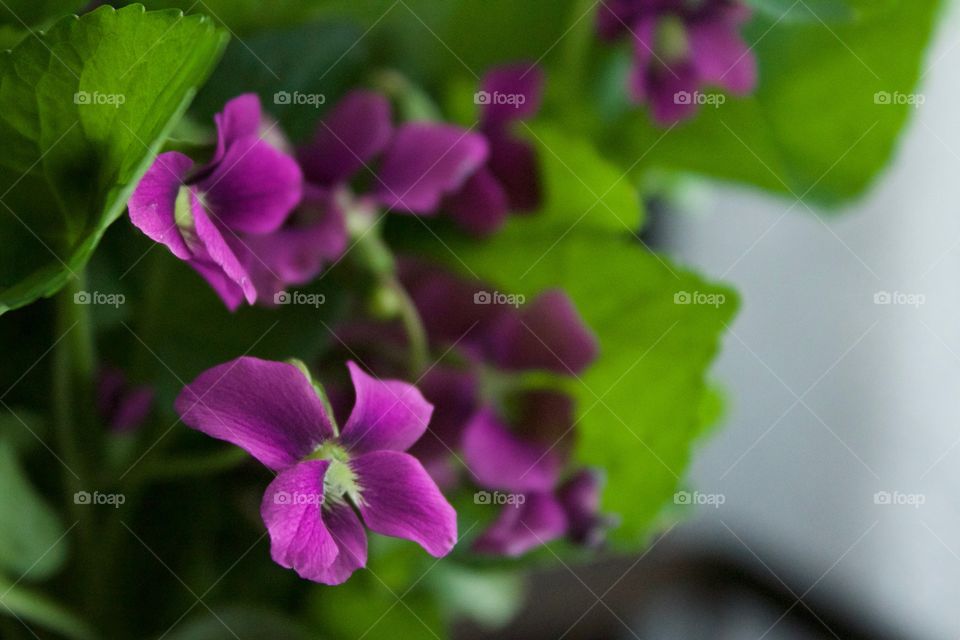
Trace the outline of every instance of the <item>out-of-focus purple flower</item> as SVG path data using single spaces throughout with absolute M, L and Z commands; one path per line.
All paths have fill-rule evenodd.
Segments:
M 480 379 L 484 368 L 507 372 L 546 371 L 562 375 L 578 375 L 595 359 L 598 349 L 596 340 L 577 313 L 568 297 L 558 290 L 546 291 L 527 305 L 511 306 L 493 298 L 493 288 L 484 283 L 461 278 L 442 268 L 417 260 L 405 259 L 400 262 L 400 276 L 422 319 L 433 350 L 437 353 L 462 357 L 463 367 L 443 363 L 433 366 L 420 383 L 424 394 L 437 408 L 437 417 L 431 426 L 430 433 L 411 451 L 422 460 L 436 480 L 447 486 L 454 476 L 450 466 L 451 452 L 459 450 L 467 421 L 481 408 Z
M 461 189 L 447 198 L 444 205 L 455 221 L 467 231 L 479 236 L 489 235 L 501 226 L 510 211 L 527 212 L 537 208 L 541 199 L 541 186 L 536 154 L 532 146 L 513 132 L 512 127 L 515 123 L 534 116 L 539 110 L 542 96 L 543 76 L 541 69 L 534 64 L 517 64 L 497 68 L 486 74 L 476 95 L 480 104 L 480 129 L 488 141 L 490 152 L 488 161 L 468 179 Z
M 328 584 L 340 584 L 367 561 L 365 526 L 375 532 L 416 542 L 437 558 L 450 552 L 457 539 L 456 514 L 416 457 L 404 452 L 425 433 L 433 408 L 413 385 L 398 381 L 373 379 L 352 362 L 347 363 L 356 395 L 353 408 L 340 434 L 312 382 L 296 365 L 243 357 L 206 371 L 180 393 L 175 406 L 186 424 L 206 434 L 241 447 L 277 474 L 266 490 L 260 510 L 271 539 L 271 556 L 279 565 L 293 569 L 303 578 Z
M 654 120 L 664 125 L 691 117 L 698 107 L 697 91 L 704 86 L 719 86 L 736 95 L 745 95 L 752 91 L 756 83 L 757 74 L 755 57 L 740 35 L 740 28 L 750 17 L 750 8 L 739 0 L 604 0 L 598 11 L 598 29 L 602 38 L 609 40 L 630 37 L 634 50 L 634 65 L 630 82 L 631 95 L 636 102 L 649 104 Z
M 123 371 L 115 367 L 105 367 L 98 372 L 96 390 L 96 401 L 98 413 L 112 431 L 119 433 L 135 430 L 142 425 L 151 409 L 155 395 L 153 388 L 148 385 L 132 386 Z
M 534 392 L 539 395 L 530 406 L 541 408 L 545 412 L 522 417 L 510 426 L 491 409 L 485 408 L 476 413 L 467 425 L 463 439 L 464 460 L 478 486 L 497 492 L 507 492 L 507 500 L 498 517 L 475 541 L 474 547 L 477 551 L 496 555 L 517 556 L 564 536 L 577 544 L 593 546 L 600 544 L 611 521 L 599 513 L 599 478 L 593 471 L 581 470 L 564 482 L 560 482 L 565 440 L 573 428 L 572 406 L 562 393 Z M 544 433 L 542 416 L 560 420 L 552 425 L 556 433 Z
M 567 535 L 574 543 L 593 548 L 604 543 L 607 529 L 616 522 L 613 518 L 600 513 L 600 496 L 602 485 L 602 477 L 598 471 L 591 469 L 583 469 L 563 483 L 557 491 L 557 496 L 567 516 L 568 522 Z
M 302 173 L 294 160 L 269 142 L 258 98 L 251 93 L 232 99 L 216 117 L 217 143 L 213 158 L 206 164 L 197 168 L 191 158 L 176 151 L 160 154 L 138 185 L 128 203 L 132 223 L 150 238 L 167 246 L 174 255 L 187 262 L 206 279 L 231 310 L 236 309 L 244 299 L 252 304 L 260 297 L 255 280 L 263 279 L 250 273 L 263 265 L 249 249 L 250 238 L 266 236 L 279 230 L 302 197 Z
M 302 200 L 280 228 L 269 234 L 241 236 L 242 242 L 235 243 L 237 253 L 250 276 L 258 295 L 259 302 L 269 306 L 276 301 L 277 295 L 288 288 L 307 284 L 322 272 L 327 265 L 340 257 L 348 245 L 348 234 L 340 205 L 331 193 L 309 184 L 304 184 Z
M 486 162 L 489 151 L 484 137 L 455 126 L 440 123 L 414 122 L 394 126 L 390 103 L 384 95 L 369 91 L 354 91 L 343 98 L 321 121 L 311 141 L 298 150 L 297 156 L 309 183 L 342 197 L 351 199 L 350 206 L 383 206 L 393 211 L 429 215 L 436 213 L 444 196 L 456 191 Z M 356 184 L 365 169 L 373 173 L 368 189 Z
M 547 290 L 528 303 L 521 297 L 509 298 L 484 282 L 464 279 L 427 263 L 405 260 L 401 265 L 401 278 L 416 306 L 432 342 L 441 348 L 453 345 L 474 359 L 499 369 L 510 371 L 544 370 L 564 375 L 578 375 L 596 358 L 598 351 L 596 338 L 582 320 L 568 296 L 560 290 Z

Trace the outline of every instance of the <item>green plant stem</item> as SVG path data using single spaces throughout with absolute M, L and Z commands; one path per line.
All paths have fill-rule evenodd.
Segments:
M 144 484 L 153 481 L 176 481 L 198 477 L 214 475 L 235 469 L 250 459 L 248 454 L 242 449 L 235 447 L 231 447 L 226 449 L 207 454 L 162 459 L 155 463 L 144 465 L 142 473 L 134 473 L 130 483 L 131 488 L 135 489 Z
M 422 375 L 429 365 L 429 343 L 425 328 L 419 313 L 413 301 L 402 285 L 396 278 L 392 277 L 388 284 L 396 296 L 399 303 L 399 315 L 409 341 L 410 355 L 410 367 L 412 379 L 416 380 Z
M 80 576 L 81 597 L 87 604 L 87 610 L 92 612 L 97 604 L 101 602 L 104 585 L 96 565 L 97 545 L 95 510 L 88 505 L 78 503 L 75 497 L 76 492 L 97 490 L 99 485 L 94 470 L 99 468 L 98 461 L 103 435 L 97 424 L 94 407 L 94 386 L 95 364 L 93 338 L 89 304 L 80 304 L 76 296 L 84 290 L 85 278 L 80 274 L 66 285 L 56 296 L 56 328 L 52 387 L 54 423 L 64 470 L 64 487 L 68 510 L 72 513 L 77 524 L 79 542 L 75 551 L 76 563 Z

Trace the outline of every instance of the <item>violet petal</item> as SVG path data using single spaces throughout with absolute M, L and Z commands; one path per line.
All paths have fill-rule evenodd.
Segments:
M 198 241 L 194 247 L 194 258 L 191 263 L 207 280 L 232 311 L 238 304 L 237 287 L 242 292 L 247 301 L 251 304 L 256 301 L 257 293 L 248 273 L 242 264 L 218 225 L 211 220 L 205 209 L 194 201 L 193 212 L 194 229 Z M 220 279 L 218 271 L 225 276 Z M 225 232 L 232 235 L 231 230 Z
M 362 501 L 358 506 L 364 521 L 371 530 L 384 535 L 408 539 L 421 545 L 427 552 L 436 557 L 444 556 L 451 551 L 457 540 L 457 526 L 456 513 L 418 460 L 409 454 L 393 451 L 376 451 L 354 458 L 349 464 L 357 475 L 361 490 Z
M 300 463 L 283 471 L 269 484 L 264 494 L 260 511 L 271 540 L 271 558 L 283 567 L 295 569 L 298 574 L 309 579 L 324 573 L 339 553 L 338 547 L 323 522 L 321 512 L 324 494 L 323 479 L 330 463 L 324 459 Z
M 257 136 L 248 136 L 229 143 L 219 163 L 196 184 L 204 203 L 221 224 L 237 232 L 261 234 L 277 230 L 300 200 L 302 193 L 303 178 L 299 167 L 294 160 Z
M 755 88 L 757 77 L 756 59 L 746 43 L 733 26 L 722 22 L 705 21 L 689 26 L 688 33 L 694 65 L 705 83 L 724 87 L 734 94 L 743 95 L 750 93 Z
M 312 141 L 300 149 L 297 155 L 307 180 L 312 184 L 328 187 L 347 181 L 386 147 L 393 133 L 390 104 L 386 97 L 370 91 L 354 91 L 345 96 L 324 118 L 318 127 Z
M 355 405 L 340 435 L 340 440 L 352 452 L 361 453 L 385 449 L 397 451 L 404 451 L 414 444 L 425 432 L 434 408 L 414 385 L 398 380 L 380 380 L 369 375 L 352 361 L 347 363 L 355 391 Z
M 499 489 L 517 492 L 550 490 L 559 479 L 560 460 L 548 447 L 523 440 L 514 435 L 491 409 L 485 408 L 477 412 L 468 423 L 463 433 L 463 453 L 466 466 L 479 485 L 491 489 Z
M 517 64 L 495 68 L 487 73 L 482 80 L 481 89 L 490 96 L 490 102 L 481 107 L 481 119 L 483 127 L 499 128 L 512 121 L 528 118 L 536 114 L 540 109 L 544 80 L 541 68 L 534 64 Z M 503 96 L 498 101 L 498 96 Z
M 185 424 L 210 436 L 240 446 L 269 468 L 277 470 L 289 467 L 314 450 L 316 446 L 333 435 L 333 430 L 322 404 L 311 384 L 295 365 L 249 357 L 242 357 L 209 369 L 201 374 L 179 394 L 174 406 Z
M 513 370 L 543 369 L 563 374 L 576 375 L 583 371 L 596 357 L 598 350 L 596 338 L 582 320 L 569 297 L 562 290 L 547 290 L 517 313 L 503 316 L 489 334 L 490 354 L 495 363 L 503 368 Z
M 229 144 L 236 140 L 246 137 L 259 135 L 263 119 L 259 97 L 252 93 L 246 93 L 238 96 L 226 102 L 222 111 L 214 115 L 217 132 L 217 141 L 214 155 L 209 164 L 214 165 L 221 161 Z
M 185 155 L 177 152 L 168 152 L 159 155 L 137 185 L 128 202 L 131 222 L 141 231 L 151 239 L 166 246 L 174 255 L 182 260 L 188 260 L 191 256 L 191 252 L 176 223 L 175 216 L 176 199 L 193 165 L 193 161 Z
M 475 541 L 474 548 L 477 552 L 514 557 L 519 556 L 530 550 L 562 537 L 567 530 L 567 518 L 559 502 L 552 494 L 545 492 L 525 494 L 523 504 L 508 505 L 504 507 L 496 521 Z
M 271 540 L 271 558 L 281 566 L 293 569 L 303 578 L 330 585 L 342 584 L 354 571 L 366 565 L 366 534 L 359 519 L 347 504 L 323 505 L 323 480 L 330 463 L 325 460 L 314 460 L 300 463 L 280 473 L 266 489 L 261 506 L 261 514 Z
M 527 141 L 513 138 L 503 134 L 489 136 L 490 156 L 487 167 L 494 175 L 507 195 L 510 210 L 521 212 L 533 211 L 539 207 L 542 199 L 540 173 L 536 150 Z
M 502 225 L 508 214 L 508 203 L 506 194 L 500 183 L 486 167 L 482 167 L 469 178 L 460 190 L 446 199 L 444 207 L 461 227 L 472 234 L 481 237 L 490 235 Z
M 458 190 L 465 182 L 488 158 L 488 147 L 484 137 L 455 126 L 440 124 L 416 122 L 403 125 L 397 132 L 385 153 L 378 173 L 379 181 L 373 192 L 380 203 L 392 209 L 422 214 L 435 213 L 442 197 Z

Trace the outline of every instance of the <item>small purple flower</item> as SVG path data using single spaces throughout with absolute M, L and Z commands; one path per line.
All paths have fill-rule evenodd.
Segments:
M 550 448 L 516 436 L 492 409 L 486 408 L 477 412 L 465 427 L 463 447 L 465 462 L 477 484 L 485 489 L 510 492 L 512 500 L 502 509 L 498 518 L 475 540 L 474 547 L 479 552 L 498 555 L 519 556 L 534 548 L 562 537 L 568 529 L 567 515 L 553 491 L 559 479 L 562 461 Z
M 568 518 L 568 536 L 574 543 L 588 547 L 596 547 L 603 544 L 607 530 L 617 522 L 614 518 L 600 514 L 600 495 L 603 481 L 599 472 L 591 469 L 583 469 L 563 483 L 557 491 L 557 496 Z
M 536 152 L 530 144 L 515 135 L 511 128 L 516 122 L 532 117 L 539 111 L 543 86 L 543 73 L 536 65 L 517 64 L 494 69 L 485 75 L 480 86 L 480 128 L 488 142 L 490 151 L 488 161 L 474 173 L 458 191 L 447 198 L 444 207 L 458 224 L 469 232 L 479 236 L 490 235 L 502 225 L 509 212 L 528 212 L 537 208 L 541 200 L 541 187 Z
M 97 411 L 112 431 L 121 433 L 135 430 L 142 425 L 150 411 L 155 397 L 153 388 L 148 385 L 132 386 L 122 370 L 113 366 L 101 369 L 97 374 L 96 397 Z
M 448 554 L 457 540 L 456 514 L 416 457 L 404 452 L 425 433 L 433 408 L 413 385 L 394 380 L 380 381 L 368 375 L 350 361 L 348 366 L 356 394 L 353 409 L 340 433 L 312 381 L 296 365 L 243 357 L 207 370 L 182 391 L 175 404 L 185 424 L 211 436 L 240 446 L 277 474 L 265 492 L 260 511 L 271 539 L 271 556 L 277 564 L 294 570 L 303 578 L 327 584 L 340 584 L 367 561 L 365 526 L 380 534 L 412 540 L 436 557 Z
M 328 264 L 338 259 L 348 247 L 348 234 L 340 205 L 331 193 L 309 184 L 304 184 L 302 200 L 280 228 L 271 233 L 262 235 L 242 235 L 243 242 L 237 246 L 237 253 L 251 278 L 258 295 L 258 303 L 270 306 L 276 302 L 276 296 L 290 287 L 306 285 L 322 272 Z
M 477 362 L 507 371 L 543 370 L 563 375 L 578 375 L 596 358 L 598 351 L 597 339 L 585 324 L 567 294 L 557 288 L 545 291 L 529 302 L 517 297 L 513 306 L 493 299 L 495 288 L 484 282 L 467 280 L 432 265 L 412 260 L 404 260 L 401 264 L 401 279 L 409 292 L 422 318 L 431 342 L 440 349 L 452 344 Z
M 349 206 L 369 209 L 382 206 L 394 211 L 427 215 L 436 213 L 444 196 L 460 189 L 467 179 L 487 160 L 488 147 L 484 137 L 452 125 L 424 122 L 411 122 L 394 127 L 390 104 L 386 96 L 370 91 L 354 91 L 343 98 L 322 120 L 310 142 L 298 150 L 297 155 L 308 183 L 334 194 Z M 365 170 L 373 171 L 373 180 L 368 189 L 350 191 Z
M 539 409 L 530 423 L 509 426 L 492 409 L 486 408 L 476 413 L 466 426 L 463 441 L 464 459 L 477 484 L 486 489 L 509 492 L 511 497 L 491 526 L 480 535 L 473 545 L 477 551 L 497 555 L 518 556 L 549 542 L 565 537 L 577 544 L 594 547 L 601 543 L 611 520 L 599 513 L 600 478 L 593 471 L 581 470 L 565 482 L 560 483 L 564 445 L 573 426 L 572 404 L 567 396 L 557 393 L 535 392 L 533 407 Z M 543 419 L 563 415 L 554 428 L 563 430 L 550 435 L 530 433 L 531 428 L 542 431 Z
M 261 297 L 251 272 L 257 265 L 247 244 L 251 239 L 276 232 L 302 198 L 302 174 L 295 161 L 268 141 L 270 132 L 265 130 L 258 96 L 246 93 L 228 102 L 221 113 L 216 114 L 217 142 L 213 157 L 204 165 L 196 167 L 192 159 L 178 151 L 160 154 L 137 186 L 128 203 L 131 221 L 150 238 L 165 245 L 177 257 L 185 261 L 205 278 L 230 309 L 236 309 L 244 299 L 251 304 Z
M 602 39 L 613 40 L 628 36 L 632 39 L 635 59 L 630 84 L 632 98 L 639 103 L 649 103 L 654 120 L 663 126 L 692 116 L 697 110 L 696 92 L 704 85 L 721 86 L 736 95 L 746 95 L 752 91 L 756 83 L 757 74 L 755 57 L 739 33 L 741 27 L 750 17 L 750 8 L 738 0 L 604 0 L 598 15 L 598 29 Z

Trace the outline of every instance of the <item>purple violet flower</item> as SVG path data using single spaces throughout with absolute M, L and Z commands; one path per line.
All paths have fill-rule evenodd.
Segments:
M 105 367 L 98 372 L 96 388 L 96 404 L 98 413 L 112 431 L 122 433 L 135 430 L 142 425 L 150 411 L 155 395 L 153 388 L 148 385 L 132 386 L 126 375 L 120 368 L 112 367 Z
M 603 479 L 598 471 L 591 469 L 583 469 L 563 483 L 557 491 L 557 496 L 567 515 L 568 521 L 567 535 L 574 543 L 588 547 L 597 547 L 603 544 L 607 529 L 616 524 L 616 519 L 610 516 L 600 514 L 600 497 Z
M 490 408 L 483 409 L 476 413 L 465 428 L 463 447 L 465 463 L 479 486 L 489 490 L 509 492 L 511 497 L 496 519 L 475 541 L 474 550 L 484 553 L 517 557 L 544 544 L 565 537 L 583 546 L 598 546 L 603 540 L 606 530 L 613 522 L 599 513 L 600 476 L 589 470 L 580 470 L 564 483 L 559 482 L 564 461 L 564 443 L 573 429 L 572 401 L 561 393 L 533 392 L 532 407 L 539 410 L 528 417 L 532 422 L 516 424 L 511 428 Z M 532 430 L 544 431 L 540 416 L 547 416 L 549 424 L 551 417 L 565 416 L 552 428 L 563 429 L 550 435 L 528 433 Z
M 311 380 L 294 364 L 243 357 L 207 370 L 181 392 L 175 407 L 188 426 L 241 447 L 278 475 L 265 490 L 260 511 L 271 539 L 271 556 L 277 564 L 294 570 L 303 578 L 327 584 L 340 584 L 367 561 L 365 526 L 376 533 L 413 540 L 436 558 L 448 554 L 457 540 L 456 514 L 416 457 L 405 452 L 426 430 L 433 408 L 413 385 L 393 380 L 382 381 L 369 376 L 352 362 L 347 363 L 355 391 L 354 406 L 341 433 Z
M 436 213 L 444 196 L 457 191 L 488 158 L 488 146 L 484 137 L 452 125 L 426 122 L 410 122 L 394 127 L 390 101 L 383 95 L 369 91 L 354 91 L 346 96 L 325 115 L 310 142 L 298 150 L 297 155 L 308 183 L 332 193 L 345 206 L 371 210 L 379 205 L 398 212 L 431 215 Z M 367 192 L 351 193 L 350 184 L 366 169 L 372 171 L 375 179 Z
M 244 299 L 251 304 L 262 297 L 251 272 L 257 265 L 247 245 L 248 239 L 277 232 L 302 197 L 302 174 L 295 161 L 268 141 L 270 130 L 265 130 L 259 100 L 255 94 L 244 94 L 228 102 L 216 116 L 217 142 L 213 158 L 203 166 L 197 168 L 192 159 L 178 151 L 160 154 L 141 180 L 128 202 L 131 221 L 150 238 L 165 245 L 177 257 L 185 261 L 206 279 L 230 310 L 236 309 Z
M 755 87 L 757 76 L 755 57 L 739 33 L 741 27 L 750 17 L 751 9 L 739 0 L 604 0 L 598 15 L 598 28 L 601 38 L 615 40 L 627 36 L 632 38 L 634 49 L 634 67 L 630 82 L 631 95 L 636 102 L 649 104 L 654 121 L 665 126 L 690 117 L 697 111 L 696 92 L 704 85 L 720 86 L 736 95 L 747 95 Z
M 436 266 L 410 259 L 401 262 L 400 276 L 420 314 L 431 342 L 441 350 L 456 343 L 458 349 L 476 362 L 507 371 L 543 370 L 563 375 L 578 375 L 596 358 L 598 351 L 596 338 L 585 324 L 567 294 L 558 288 L 545 291 L 528 303 L 517 297 L 513 305 L 492 298 L 496 289 L 481 281 L 464 279 Z
M 486 236 L 496 231 L 504 222 L 509 212 L 528 212 L 537 208 L 541 200 L 541 187 L 536 152 L 530 144 L 514 135 L 510 128 L 517 122 L 532 117 L 539 111 L 543 87 L 543 73 L 536 65 L 517 64 L 494 69 L 484 76 L 478 94 L 480 105 L 480 128 L 488 142 L 490 151 L 488 160 L 464 184 L 461 189 L 447 198 L 443 206 L 461 227 L 476 236 Z

